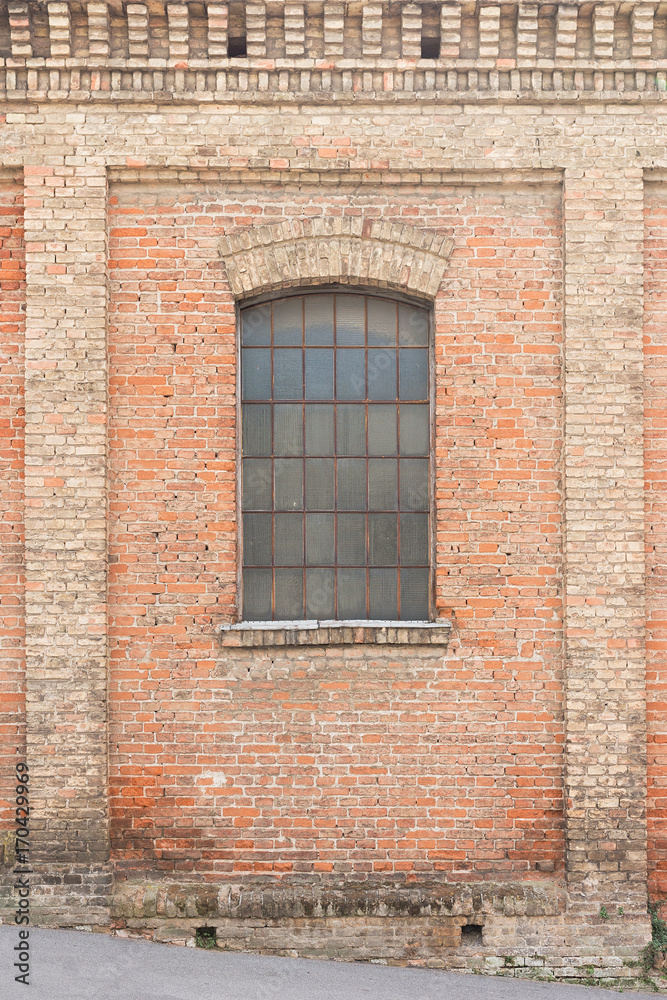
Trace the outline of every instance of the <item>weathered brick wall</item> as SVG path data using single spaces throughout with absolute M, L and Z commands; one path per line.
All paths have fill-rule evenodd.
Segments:
M 645 260 L 645 364 L 646 386 L 645 423 L 647 606 L 647 683 L 649 867 L 652 892 L 659 898 L 664 897 L 667 886 L 667 673 L 665 666 L 667 651 L 667 439 L 667 340 L 666 330 L 667 308 L 667 191 L 663 182 L 657 181 L 647 185 L 645 202 L 646 224 Z
M 276 951 L 309 937 L 317 954 L 338 937 L 354 945 L 358 917 L 375 919 L 357 954 L 401 961 L 446 961 L 436 952 L 460 948 L 460 922 L 485 917 L 477 958 L 447 955 L 447 963 L 540 962 L 558 976 L 582 977 L 583 963 L 630 978 L 647 935 L 647 864 L 655 892 L 665 885 L 663 711 L 661 427 L 661 171 L 666 163 L 667 20 L 648 4 L 442 6 L 323 3 L 245 4 L 247 56 L 229 55 L 226 39 L 244 20 L 225 4 L 115 5 L 5 5 L 0 1 L 0 157 L 5 205 L 15 170 L 23 171 L 26 238 L 26 752 L 34 777 L 37 919 L 81 924 L 109 920 L 109 791 L 116 872 L 140 882 L 117 882 L 115 912 L 127 925 L 163 928 L 172 918 L 187 937 L 200 916 L 217 923 L 222 939 Z M 438 609 L 455 623 L 447 652 L 423 642 L 408 657 L 401 644 L 239 648 L 213 631 L 235 615 L 235 305 L 244 295 L 299 282 L 332 278 L 425 296 L 436 316 Z M 645 640 L 648 636 L 650 775 L 647 842 Z M 386 892 L 412 879 L 413 893 L 386 909 Z M 347 908 L 349 880 L 369 893 Z M 459 893 L 475 880 L 479 909 Z M 428 930 L 429 944 L 414 951 L 418 925 Z M 440 54 L 420 58 L 439 30 Z M 8 757 L 17 751 L 13 708 Z M 434 891 L 451 902 L 432 910 Z
M 24 367 L 25 307 L 25 262 L 23 232 L 23 199 L 22 176 L 18 173 L 0 174 L 0 460 L 4 469 L 0 483 L 0 832 L 12 828 L 14 805 L 15 764 L 18 756 L 25 756 L 25 686 L 23 590 L 24 586 L 23 545 L 24 461 Z
M 205 872 L 442 872 L 457 878 L 542 873 L 562 868 L 562 560 L 560 468 L 562 443 L 562 279 L 560 201 L 557 185 L 395 187 L 376 192 L 303 185 L 292 189 L 118 185 L 112 187 L 110 218 L 110 373 L 111 397 L 110 508 L 111 778 L 115 851 L 119 869 Z M 360 215 L 453 234 L 454 248 L 435 314 L 439 605 L 459 623 L 458 639 L 444 661 L 427 649 L 384 656 L 372 651 L 216 651 L 210 627 L 233 614 L 236 600 L 235 315 L 225 276 L 210 257 L 218 237 L 280 220 Z

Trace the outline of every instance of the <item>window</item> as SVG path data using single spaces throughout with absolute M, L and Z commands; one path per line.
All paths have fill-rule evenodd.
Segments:
M 248 620 L 424 620 L 429 618 L 430 567 L 429 514 L 429 311 L 384 297 L 339 291 L 290 296 L 241 310 L 242 398 L 243 619 Z

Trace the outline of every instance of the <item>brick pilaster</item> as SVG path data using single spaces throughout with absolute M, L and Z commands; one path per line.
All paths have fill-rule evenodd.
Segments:
M 565 173 L 564 195 L 566 280 L 565 287 L 565 472 L 566 660 L 565 699 L 566 723 L 566 871 L 571 907 L 598 910 L 601 904 L 617 903 L 646 911 L 646 768 L 644 614 L 644 555 L 642 323 L 643 297 L 642 256 L 642 171 L 611 163 Z
M 49 876 L 41 881 L 41 889 L 51 885 L 55 898 L 45 904 L 46 913 L 55 919 L 61 902 L 75 920 L 78 899 L 88 922 L 102 918 L 108 853 L 107 770 L 106 513 L 107 352 L 106 347 L 106 175 L 101 166 L 26 166 L 25 202 L 26 274 L 26 604 L 27 750 L 31 773 L 34 859 Z

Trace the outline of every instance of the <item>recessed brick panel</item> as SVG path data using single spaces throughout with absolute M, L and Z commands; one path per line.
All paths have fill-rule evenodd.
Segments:
M 110 191 L 110 511 L 111 789 L 114 852 L 119 872 L 225 873 L 383 873 L 396 878 L 437 871 L 455 879 L 538 877 L 562 865 L 562 537 L 561 533 L 562 361 L 560 192 L 557 185 L 384 186 L 379 191 L 311 186 L 136 185 L 116 183 Z M 437 607 L 455 622 L 456 634 L 444 658 L 432 649 L 221 649 L 213 629 L 236 611 L 236 308 L 216 248 L 221 236 L 289 219 L 334 217 L 347 214 L 425 228 L 454 238 L 454 247 L 435 307 L 437 571 Z

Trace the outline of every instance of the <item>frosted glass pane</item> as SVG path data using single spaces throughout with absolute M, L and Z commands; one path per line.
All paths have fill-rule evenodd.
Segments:
M 400 547 L 401 565 L 414 565 L 429 566 L 429 545 L 428 514 L 424 513 L 408 514 L 401 513 L 400 518 Z
M 303 566 L 303 514 L 286 513 L 288 514 L 275 514 L 274 537 L 274 562 L 276 566 Z
M 270 566 L 272 561 L 272 515 L 267 513 L 249 513 L 243 515 L 243 561 L 245 566 Z
M 270 303 L 243 310 L 242 315 L 242 343 L 243 347 L 270 345 L 271 321 L 271 307 Z
M 398 506 L 398 466 L 397 461 L 389 459 L 369 459 L 369 510 L 395 510 Z
M 336 395 L 338 399 L 365 399 L 366 390 L 365 385 L 365 351 L 358 349 L 345 349 L 336 351 Z
M 306 618 L 312 618 L 333 619 L 335 608 L 335 569 L 306 569 Z
M 274 409 L 274 453 L 278 456 L 303 455 L 303 414 L 301 404 L 275 404 Z
M 306 564 L 313 566 L 322 566 L 335 565 L 335 556 L 334 513 L 325 514 L 306 514 Z
M 375 456 L 395 456 L 397 452 L 397 408 L 395 404 L 384 405 L 378 404 L 369 404 L 368 411 L 368 454 Z
M 369 569 L 369 619 L 395 620 L 397 616 L 398 574 L 397 569 Z
M 303 587 L 303 569 L 282 569 L 276 568 L 275 573 L 275 620 L 301 620 L 304 616 Z
M 402 510 L 411 511 L 428 511 L 430 499 L 428 459 L 401 459 L 400 464 L 400 506 Z
M 272 571 L 268 569 L 245 569 L 243 575 L 243 618 L 248 621 L 263 621 L 271 619 Z
M 416 308 L 399 303 L 399 345 L 404 346 L 428 346 L 428 314 L 426 310 Z
M 274 399 L 303 399 L 303 376 L 302 371 L 303 355 L 301 350 L 285 349 L 276 349 L 274 353 Z
M 307 348 L 305 352 L 305 375 L 306 399 L 333 399 L 333 373 L 334 369 L 333 362 L 333 351 L 325 348 Z
M 400 399 L 423 400 L 428 400 L 428 351 L 420 349 L 400 349 L 399 353 L 400 359 L 400 372 L 399 393 Z
M 305 409 L 306 455 L 314 455 L 325 456 L 334 454 L 334 406 L 325 404 L 308 404 Z
M 397 391 L 396 374 L 396 350 L 368 349 L 368 399 L 396 400 Z
M 306 487 L 306 500 L 305 505 L 306 509 L 311 511 L 324 510 L 334 510 L 334 459 L 316 459 L 306 459 L 305 465 Z
M 429 409 L 428 404 L 401 404 L 399 408 L 400 412 L 400 452 L 402 456 L 428 456 L 430 452 L 430 442 Z
M 271 398 L 271 349 L 251 349 L 242 350 L 242 394 L 244 400 L 260 399 L 267 400 Z
M 337 617 L 341 619 L 367 619 L 366 600 L 366 569 L 338 569 L 337 574 L 337 590 L 338 598 Z
M 303 509 L 303 464 L 301 460 L 293 459 L 275 459 L 274 464 L 275 488 L 275 509 L 285 511 Z
M 363 296 L 339 294 L 336 298 L 336 342 L 338 346 L 348 346 L 365 345 L 365 309 Z
M 397 514 L 378 514 L 370 513 L 369 518 L 369 565 L 376 566 L 382 566 L 397 565 L 398 561 Z
M 243 459 L 243 466 L 242 491 L 243 497 L 243 509 L 248 511 L 271 510 L 272 463 L 270 458 L 261 459 Z
M 319 295 L 304 296 L 305 308 L 305 345 L 333 345 L 333 320 L 334 310 L 333 305 L 334 295 Z
M 366 409 L 364 404 L 337 404 L 337 454 L 343 456 L 366 455 L 366 440 L 365 417 Z
M 366 515 L 361 513 L 348 514 L 344 513 L 338 513 L 338 564 L 342 566 L 362 566 L 366 564 Z
M 339 459 L 337 463 L 337 501 L 339 510 L 364 510 L 366 506 L 366 461 L 362 459 Z
M 296 297 L 274 302 L 273 307 L 274 341 L 275 346 L 302 344 L 303 301 L 301 297 Z
M 416 621 L 429 619 L 429 569 L 401 569 L 401 604 L 400 619 Z
M 269 456 L 271 452 L 271 409 L 269 404 L 245 404 L 242 408 L 242 451 L 245 456 Z
M 368 298 L 367 303 L 368 345 L 389 345 L 396 346 L 397 330 L 397 303 L 386 300 Z

